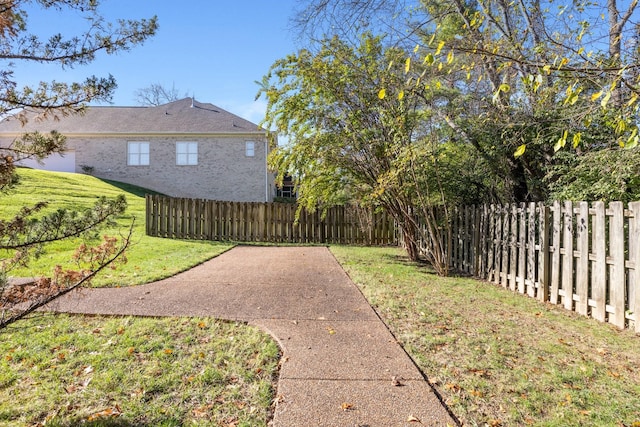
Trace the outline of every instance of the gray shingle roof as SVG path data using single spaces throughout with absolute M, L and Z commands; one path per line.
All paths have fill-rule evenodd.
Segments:
M 44 121 L 34 120 L 35 112 L 27 113 L 28 121 L 24 128 L 16 117 L 10 116 L 0 122 L 0 133 L 24 132 L 37 130 L 44 132 L 55 130 L 67 135 L 78 134 L 85 134 L 140 133 L 144 134 L 163 133 L 179 133 L 216 134 L 265 132 L 259 126 L 214 105 L 195 101 L 190 98 L 185 98 L 180 100 L 159 106 L 147 107 L 126 107 L 108 106 L 88 107 L 83 115 L 72 115 L 65 117 L 61 117 L 57 120 L 49 119 Z

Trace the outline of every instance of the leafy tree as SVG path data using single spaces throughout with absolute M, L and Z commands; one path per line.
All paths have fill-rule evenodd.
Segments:
M 22 62 L 54 63 L 66 68 L 91 63 L 99 53 L 112 54 L 128 50 L 154 35 L 157 29 L 156 17 L 135 21 L 120 21 L 115 25 L 104 20 L 97 0 L 7 0 L 0 4 L 0 58 L 5 60 L 6 66 L 0 73 L 0 116 L 25 121 L 28 113 L 36 114 L 36 119 L 72 114 L 81 114 L 87 103 L 94 101 L 109 101 L 117 85 L 113 76 L 102 78 L 92 76 L 81 82 L 65 83 L 53 81 L 40 83 L 36 86 L 19 87 L 14 76 L 14 64 Z M 129 243 L 127 237 L 120 246 L 110 237 L 93 249 L 82 245 L 76 256 L 77 270 L 56 269 L 51 278 L 43 278 L 32 286 L 9 286 L 7 276 L 14 266 L 27 264 L 31 258 L 40 254 L 46 244 L 62 239 L 96 233 L 97 228 L 124 211 L 126 203 L 123 197 L 115 200 L 99 199 L 93 208 L 80 212 L 63 209 L 46 213 L 47 202 L 25 207 L 11 217 L 0 218 L 0 329 L 73 288 L 84 284 L 98 271 L 115 260 Z M 64 153 L 66 138 L 55 131 L 45 134 L 37 132 L 26 133 L 14 141 L 0 144 L 0 191 L 9 191 L 16 178 L 16 162 L 30 157 L 41 160 L 53 153 Z M 81 14 L 86 19 L 87 29 L 83 33 L 67 37 L 57 33 L 45 40 L 30 31 L 26 7 L 31 4 L 62 13 L 69 12 Z
M 416 93 L 415 85 L 407 84 L 405 60 L 407 53 L 401 49 L 384 47 L 380 38 L 365 34 L 359 46 L 353 47 L 337 37 L 324 41 L 316 54 L 304 50 L 276 62 L 262 82 L 261 94 L 266 96 L 268 103 L 265 124 L 288 136 L 289 144 L 275 150 L 270 158 L 271 164 L 283 175 L 288 172 L 296 178 L 298 202 L 309 208 L 352 201 L 361 205 L 379 207 L 387 211 L 399 224 L 408 254 L 413 260 L 423 256 L 433 264 L 440 274 L 447 274 L 448 264 L 442 243 L 448 222 L 436 217 L 435 206 L 442 206 L 443 188 L 437 159 L 441 152 L 437 143 L 440 139 L 439 130 L 426 125 L 430 114 L 425 107 L 428 95 Z M 425 227 L 418 226 L 418 218 L 426 219 Z M 425 248 L 418 243 L 423 239 L 431 243 Z
M 546 178 L 550 191 L 549 200 L 558 200 L 621 201 L 626 203 L 640 200 L 640 149 L 625 151 L 613 148 L 579 153 L 564 151 L 555 155 L 560 159 L 549 170 Z
M 159 83 L 153 83 L 147 87 L 140 89 L 135 92 L 135 98 L 138 105 L 147 106 L 157 106 L 180 99 L 179 91 L 173 84 L 170 89 Z M 184 97 L 188 96 L 186 93 Z
M 503 183 L 496 195 L 502 202 L 540 200 L 548 197 L 547 170 L 564 158 L 554 158 L 554 153 L 572 147 L 582 152 L 618 146 L 633 148 L 638 142 L 637 116 L 639 79 L 638 62 L 637 2 L 607 1 L 605 5 L 587 1 L 555 2 L 540 0 L 521 0 L 510 2 L 494 0 L 423 0 L 416 2 L 393 0 L 318 1 L 309 0 L 299 20 L 307 18 L 329 24 L 339 16 L 356 14 L 361 22 L 407 23 L 403 31 L 397 30 L 394 34 L 404 33 L 406 38 L 394 37 L 395 44 L 411 40 L 419 46 L 410 60 L 416 85 L 431 85 L 435 82 L 419 78 L 426 64 L 440 71 L 440 84 L 457 90 L 456 94 L 439 100 L 440 126 L 448 126 L 453 133 L 453 140 L 474 150 L 495 180 Z M 401 20 L 387 11 L 412 7 L 412 19 Z M 309 25 L 330 30 L 330 25 Z M 601 43 L 603 34 L 608 43 Z

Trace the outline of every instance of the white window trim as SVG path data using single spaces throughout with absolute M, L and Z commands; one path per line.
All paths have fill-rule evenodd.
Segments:
M 176 165 L 181 166 L 193 166 L 198 165 L 198 143 L 193 141 L 176 141 Z M 186 157 L 185 161 L 180 160 L 181 155 Z M 180 150 L 181 146 L 182 147 L 186 148 L 186 152 Z
M 255 157 L 256 144 L 255 141 L 245 141 L 245 156 L 248 157 Z
M 128 141 L 127 148 L 127 166 L 149 166 L 150 162 L 150 145 L 148 141 Z M 141 147 L 146 146 L 146 152 L 142 152 Z M 132 151 L 132 147 L 137 147 L 135 152 Z M 144 157 L 146 154 L 146 158 Z M 134 159 L 134 161 L 131 160 Z

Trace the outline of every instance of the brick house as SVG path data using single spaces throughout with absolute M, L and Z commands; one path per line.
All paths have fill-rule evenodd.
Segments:
M 87 172 L 97 177 L 141 186 L 170 196 L 232 201 L 271 201 L 275 192 L 273 174 L 268 171 L 265 160 L 268 153 L 267 131 L 242 118 L 211 104 L 197 102 L 190 97 L 159 106 L 147 107 L 88 107 L 83 115 L 73 115 L 55 120 L 36 120 L 33 113 L 26 115 L 30 118 L 24 127 L 16 117 L 8 117 L 0 122 L 0 138 L 5 144 L 25 132 L 33 131 L 48 132 L 55 129 L 67 137 L 67 150 L 62 157 L 58 155 L 45 159 L 44 166 L 30 161 L 23 165 L 43 169 L 73 172 Z

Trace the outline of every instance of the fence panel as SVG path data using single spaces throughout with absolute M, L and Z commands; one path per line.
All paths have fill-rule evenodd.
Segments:
M 451 218 L 452 232 L 447 246 L 451 249 L 450 267 L 495 283 L 516 292 L 574 310 L 580 314 L 611 323 L 621 328 L 630 327 L 640 330 L 640 289 L 640 202 L 630 203 L 627 211 L 621 202 L 611 202 L 607 208 L 603 202 L 566 202 L 555 202 L 549 207 L 541 203 L 500 206 L 485 206 L 481 208 L 461 208 L 454 210 Z M 485 253 L 475 254 L 477 250 Z
M 152 236 L 182 239 L 198 239 L 280 243 L 361 244 L 392 245 L 398 244 L 393 220 L 383 212 L 368 211 L 358 208 L 339 206 L 328 209 L 324 215 L 321 211 L 309 212 L 302 208 L 296 221 L 297 206 L 292 204 L 274 203 L 250 203 L 173 198 L 156 195 L 146 195 L 146 233 Z

